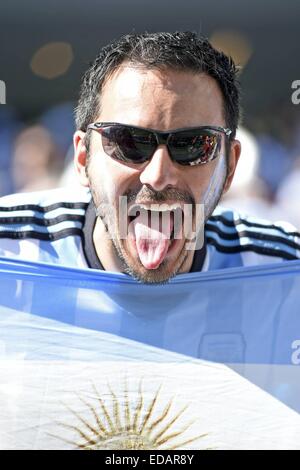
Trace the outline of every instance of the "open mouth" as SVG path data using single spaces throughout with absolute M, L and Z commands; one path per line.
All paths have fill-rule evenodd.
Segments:
M 178 206 L 174 208 L 166 208 L 162 210 L 146 208 L 145 206 L 135 205 L 130 209 L 129 214 L 135 214 L 127 216 L 130 224 L 138 217 L 142 216 L 145 223 L 146 221 L 149 227 L 154 227 L 160 231 L 161 233 L 164 228 L 164 225 L 170 224 L 171 229 L 170 236 L 170 240 L 172 240 L 179 235 L 179 232 L 184 220 L 184 213 L 181 207 Z
M 132 242 L 142 264 L 148 269 L 155 269 L 163 262 L 167 255 L 174 251 L 182 239 L 184 216 L 183 207 L 179 204 L 168 204 L 135 204 L 130 208 L 128 218 L 129 234 Z

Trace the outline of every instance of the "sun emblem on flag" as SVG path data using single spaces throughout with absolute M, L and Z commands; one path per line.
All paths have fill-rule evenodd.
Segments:
M 186 406 L 176 412 L 172 411 L 174 399 L 169 399 L 163 405 L 160 396 L 161 386 L 146 403 L 141 383 L 134 404 L 129 398 L 127 387 L 125 387 L 123 397 L 118 397 L 109 385 L 110 407 L 104 400 L 93 384 L 92 402 L 78 395 L 79 399 L 89 412 L 92 419 L 88 419 L 78 412 L 68 407 L 68 409 L 77 420 L 78 424 L 58 423 L 71 430 L 73 434 L 78 436 L 78 440 L 71 440 L 62 437 L 58 437 L 78 449 L 87 450 L 172 450 L 181 448 L 206 436 L 206 434 L 184 437 L 193 423 L 186 424 L 175 431 L 173 425 L 180 424 L 180 420 L 187 408 Z

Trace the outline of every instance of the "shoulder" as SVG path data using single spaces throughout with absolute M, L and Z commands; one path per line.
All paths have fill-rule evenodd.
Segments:
M 268 262 L 268 258 L 291 260 L 300 258 L 300 236 L 296 229 L 290 224 L 285 222 L 279 222 L 273 223 L 266 220 L 253 217 L 230 210 L 224 209 L 218 207 L 206 223 L 205 231 L 207 243 L 212 246 L 219 252 L 226 254 L 245 254 L 244 259 L 247 253 L 250 260 L 249 253 L 255 253 L 261 257 L 262 262 Z M 258 258 L 256 257 L 257 262 L 259 262 Z
M 69 188 L 60 188 L 43 191 L 23 193 L 17 193 L 1 197 L 0 200 L 0 209 L 8 207 L 13 208 L 17 206 L 22 208 L 27 205 L 45 208 L 46 211 L 50 205 L 61 204 L 66 206 L 66 203 L 75 205 L 88 203 L 90 200 L 90 193 L 88 189 L 83 187 L 81 188 L 76 187 L 73 191 Z
M 63 236 L 71 229 L 78 228 L 78 223 L 83 223 L 86 208 L 90 199 L 90 192 L 84 188 L 78 188 L 74 191 L 67 189 L 60 188 L 54 190 L 29 193 L 22 193 L 6 196 L 0 199 L 0 238 L 12 238 L 16 239 L 33 238 L 44 240 L 52 240 Z

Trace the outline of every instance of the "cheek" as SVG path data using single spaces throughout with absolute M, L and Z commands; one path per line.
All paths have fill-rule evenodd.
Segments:
M 129 167 L 119 163 L 110 158 L 108 158 L 100 153 L 99 153 L 93 155 L 90 161 L 88 173 L 92 190 L 99 196 L 109 202 L 114 206 L 116 205 L 119 196 L 124 194 L 133 183 L 134 182 L 138 181 L 139 176 L 137 171 Z
M 115 185 L 112 171 L 110 171 L 109 166 L 105 159 L 101 153 L 94 153 L 90 158 L 88 168 L 88 176 L 90 184 L 90 188 L 97 203 L 98 204 L 105 202 L 112 202 L 112 195 L 114 191 Z
M 227 166 L 226 157 L 222 155 L 217 160 L 217 164 L 211 177 L 209 185 L 207 191 L 214 192 L 220 192 L 221 189 L 223 189 L 226 179 L 227 170 Z
M 222 156 L 217 159 L 213 167 L 209 164 L 205 165 L 202 167 L 197 168 L 198 173 L 193 179 L 193 187 L 192 187 L 194 196 L 196 201 L 200 202 L 204 202 L 215 195 L 219 194 L 225 182 L 226 176 L 226 158 Z

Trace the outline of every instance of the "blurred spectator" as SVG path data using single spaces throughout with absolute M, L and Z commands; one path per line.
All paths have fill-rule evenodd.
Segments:
M 277 193 L 277 203 L 279 207 L 284 214 L 285 218 L 297 227 L 298 230 L 300 230 L 300 201 L 299 197 L 300 179 L 300 156 L 295 162 L 295 166 L 293 170 L 284 178 L 281 184 Z
M 268 188 L 264 181 L 258 177 L 258 173 L 260 165 L 260 152 L 259 147 L 255 138 L 250 132 L 243 128 L 239 128 L 236 137 L 241 142 L 242 148 L 242 152 L 240 158 L 231 188 L 223 198 L 221 205 L 249 215 L 274 221 L 282 218 L 282 213 L 272 202 Z
M 277 100 L 275 96 L 272 104 L 271 103 L 261 116 L 255 118 L 254 128 L 257 141 L 260 151 L 260 162 L 258 175 L 267 184 L 271 196 L 275 199 L 277 191 L 283 178 L 291 171 L 294 164 L 295 158 L 299 152 L 299 136 L 297 139 L 297 128 L 300 124 L 299 119 L 299 112 L 296 106 L 292 105 L 289 100 Z
M 1 105 L 0 108 L 0 196 L 2 196 L 12 192 L 13 190 L 13 184 L 11 174 L 11 158 L 13 147 L 14 140 L 17 134 L 21 130 L 22 125 L 18 119 L 15 110 L 7 105 Z
M 50 132 L 52 138 L 62 154 L 65 156 L 73 140 L 73 134 L 75 130 L 74 115 L 74 103 L 67 102 L 65 103 L 57 104 L 44 112 L 40 118 L 39 123 L 44 127 Z
M 272 195 L 275 195 L 282 179 L 290 170 L 292 163 L 291 155 L 287 148 L 279 141 L 274 137 L 267 134 L 257 136 L 257 140 L 260 150 L 261 158 L 260 160 L 259 175 L 265 182 L 269 188 Z
M 14 188 L 14 192 L 20 192 L 35 191 L 54 188 L 58 185 L 58 181 L 63 167 L 63 157 L 53 140 L 49 132 L 41 126 L 37 125 L 28 128 L 20 133 L 15 142 L 12 165 L 12 172 Z

